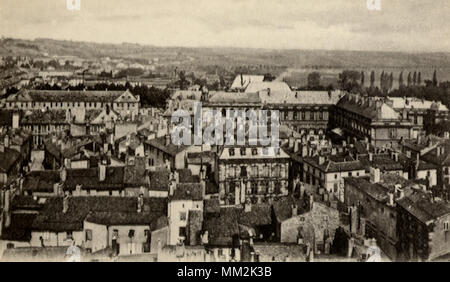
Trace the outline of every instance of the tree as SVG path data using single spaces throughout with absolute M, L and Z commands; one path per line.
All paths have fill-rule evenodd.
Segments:
M 418 72 L 414 71 L 413 78 L 413 85 L 416 85 L 417 81 L 417 73 Z
M 380 76 L 380 87 L 382 90 L 385 89 L 385 74 L 383 70 Z
M 421 86 L 422 81 L 421 76 L 421 72 L 418 72 L 418 82 L 417 80 L 419 86 L 420 84 Z
M 403 71 L 401 71 L 399 77 L 399 88 L 403 87 L 404 85 L 403 75 Z
M 363 71 L 361 71 L 361 87 L 364 87 L 365 81 L 365 75 Z
M 370 77 L 370 87 L 372 88 L 374 87 L 375 79 L 375 73 L 376 72 L 372 71 Z
M 433 76 L 433 78 L 432 82 L 433 86 L 437 86 L 438 84 L 437 75 L 437 71 L 435 69 Z
M 321 76 L 319 72 L 313 72 L 308 75 L 308 88 L 313 89 L 314 89 L 320 86 L 321 78 Z
M 411 72 L 408 73 L 407 81 L 407 85 L 408 87 L 411 86 L 412 79 L 411 76 Z
M 392 89 L 393 87 L 394 80 L 393 73 L 394 72 L 391 72 L 389 79 L 389 89 Z
M 361 78 L 360 75 L 361 75 L 359 71 L 349 70 L 344 70 L 343 72 L 339 74 L 339 77 L 338 82 L 342 90 L 348 91 L 351 92 L 358 92 L 361 88 L 359 84 Z

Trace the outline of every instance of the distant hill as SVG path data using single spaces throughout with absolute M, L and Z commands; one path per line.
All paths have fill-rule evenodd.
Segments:
M 229 66 L 253 64 L 285 66 L 291 68 L 355 68 L 359 69 L 372 68 L 419 68 L 423 67 L 430 68 L 450 68 L 450 53 L 415 53 L 393 52 L 345 51 L 307 50 L 282 50 L 235 48 L 195 48 L 173 47 L 160 47 L 130 43 L 116 44 L 107 44 L 61 40 L 45 39 L 26 40 L 20 39 L 5 38 L 0 40 L 0 56 L 20 56 L 41 57 L 47 54 L 51 56 L 56 55 L 71 55 L 89 59 L 101 57 L 149 59 L 157 57 L 161 60 L 179 60 L 183 63 L 194 65 L 218 65 Z M 188 58 L 191 60 L 180 60 L 180 58 Z

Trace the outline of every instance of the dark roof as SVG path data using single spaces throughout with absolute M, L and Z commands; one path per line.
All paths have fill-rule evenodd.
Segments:
M 11 223 L 9 227 L 3 229 L 0 239 L 4 240 L 17 241 L 29 242 L 31 238 L 31 228 L 32 223 L 36 216 L 36 214 L 29 213 L 21 214 L 14 214 L 14 212 L 11 216 Z
M 19 161 L 21 155 L 20 152 L 10 148 L 4 147 L 4 152 L 0 152 L 0 172 L 6 173 L 10 172 L 9 171 L 13 166 L 15 164 Z
M 53 192 L 53 184 L 60 182 L 60 176 L 59 171 L 47 170 L 41 171 L 32 171 L 27 174 L 24 179 L 23 186 L 23 190 L 30 190 L 34 192 Z
M 203 226 L 203 230 L 208 232 L 209 245 L 218 246 L 231 246 L 233 242 L 233 236 L 239 236 L 239 230 L 238 221 L 240 212 L 241 212 L 239 208 L 231 207 L 226 208 L 221 208 L 220 211 L 219 216 L 205 216 Z
M 150 181 L 150 185 L 149 189 L 151 190 L 158 191 L 169 191 L 169 187 L 170 183 L 169 179 L 170 177 L 170 172 L 166 170 L 161 170 L 159 171 L 150 171 L 149 174 Z
M 271 214 L 272 209 L 270 204 L 253 204 L 250 211 L 248 212 L 247 213 L 244 209 L 240 212 L 238 223 L 250 227 L 254 227 L 258 226 L 269 225 L 272 223 Z
M 176 156 L 178 153 L 182 152 L 190 146 L 180 145 L 178 146 L 174 144 L 170 141 L 168 145 L 166 145 L 166 138 L 167 137 L 163 136 L 158 138 L 144 141 L 151 146 L 172 156 Z
M 191 200 L 198 201 L 203 200 L 203 188 L 201 184 L 199 183 L 179 183 L 176 188 L 172 197 L 171 196 L 171 200 Z
M 145 158 L 141 157 L 136 157 L 134 163 L 134 165 L 129 165 L 124 168 L 124 181 L 126 185 L 137 186 L 143 186 L 147 187 L 149 184 L 148 180 L 149 182 L 148 174 L 145 167 Z
M 444 215 L 450 214 L 450 205 L 444 202 L 439 202 L 433 203 L 430 198 L 430 195 L 428 195 L 424 192 L 418 190 L 413 193 L 397 201 L 400 206 L 416 218 L 423 223 L 427 224 L 430 220 L 434 220 Z
M 286 196 L 288 197 L 283 197 L 273 202 L 272 206 L 273 208 L 274 214 L 278 222 L 281 222 L 292 217 L 293 216 L 292 211 L 292 207 L 294 204 L 297 205 L 297 209 L 298 213 L 296 214 L 301 214 L 307 211 L 303 209 L 303 205 L 301 201 L 290 196 Z
M 18 209 L 22 210 L 26 209 L 31 210 L 37 210 L 41 208 L 41 205 L 32 197 L 34 196 L 20 195 L 15 195 L 12 200 L 11 207 L 12 205 L 12 210 L 18 210 Z
M 12 101 L 16 100 L 19 101 L 23 101 L 27 100 L 25 96 L 30 95 L 31 101 L 38 102 L 112 102 L 122 95 L 126 91 L 75 91 L 53 90 L 23 90 L 18 93 L 9 97 L 6 101 Z M 23 98 L 19 97 L 23 95 Z
M 303 157 L 303 161 L 325 172 L 337 172 L 348 171 L 361 170 L 365 168 L 359 160 L 355 160 L 349 156 L 332 155 L 327 157 L 326 156 L 324 163 L 320 164 L 319 160 L 320 156 L 308 157 Z
M 373 157 L 372 161 L 369 161 L 369 157 L 368 155 L 359 157 L 358 158 L 364 166 L 378 168 L 383 171 L 402 170 L 404 169 L 404 167 L 401 163 L 397 162 L 391 158 L 389 154 L 374 154 Z
M 150 212 L 142 211 L 141 213 L 133 212 L 125 212 L 103 211 L 101 212 L 91 212 L 86 216 L 86 221 L 99 224 L 106 225 L 150 225 L 154 222 L 160 217 L 164 215 L 164 213 L 160 211 L 154 212 Z
M 12 111 L 6 110 L 0 110 L 0 126 L 11 126 L 12 124 Z
M 192 176 L 192 171 L 189 169 L 179 169 L 175 171 L 177 171 L 179 175 L 179 183 L 199 183 L 200 181 L 200 180 L 199 176 L 193 175 Z
M 118 189 L 123 188 L 124 176 L 124 167 L 106 167 L 106 173 L 104 181 L 100 181 L 99 176 L 99 168 L 77 169 L 71 169 L 67 170 L 67 179 L 64 184 L 64 190 L 75 190 L 76 186 L 80 184 L 82 185 L 83 189 L 90 189 L 101 190 Z
M 66 110 L 49 110 L 44 112 L 40 110 L 34 110 L 29 114 L 27 114 L 22 117 L 21 122 L 23 124 L 68 124 L 66 117 Z
M 121 214 L 117 222 L 127 217 L 127 213 L 137 214 L 137 203 L 138 199 L 135 197 L 88 196 L 86 197 L 72 197 L 68 198 L 69 208 L 67 212 L 63 213 L 63 197 L 48 198 L 42 210 L 33 222 L 32 227 L 33 230 L 51 231 L 57 232 L 83 230 L 83 220 L 92 212 L 92 220 L 98 220 L 102 219 L 114 221 L 113 215 L 117 215 Z M 144 204 L 143 213 L 154 213 L 160 216 L 166 213 L 167 209 L 167 204 L 166 199 L 160 198 L 144 198 Z M 141 220 L 139 214 L 135 220 Z M 109 215 L 101 212 L 112 213 Z

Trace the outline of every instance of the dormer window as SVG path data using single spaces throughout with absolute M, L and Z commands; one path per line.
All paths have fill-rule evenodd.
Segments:
M 258 149 L 257 148 L 253 148 L 252 151 L 252 155 L 257 155 L 258 153 Z
M 233 148 L 229 148 L 229 154 L 230 156 L 234 156 L 235 154 L 235 153 Z
M 240 150 L 240 154 L 243 156 L 247 155 L 246 154 L 246 148 L 241 148 Z

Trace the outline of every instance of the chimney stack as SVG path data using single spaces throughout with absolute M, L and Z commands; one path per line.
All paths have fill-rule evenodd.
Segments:
M 165 137 L 165 146 L 169 146 L 171 141 L 170 135 L 168 134 L 166 134 Z
M 64 214 L 67 213 L 67 212 L 69 208 L 69 199 L 70 197 L 67 193 L 63 198 L 63 212 Z
M 137 205 L 137 212 L 140 213 L 141 213 L 143 208 L 144 202 L 143 194 L 141 193 L 138 198 Z
M 103 164 L 99 164 L 99 181 L 105 181 L 106 177 L 106 165 L 102 163 Z
M 323 165 L 325 162 L 325 157 L 323 156 L 319 156 L 319 165 Z
M 19 128 L 20 122 L 20 115 L 18 111 L 14 111 L 13 113 L 12 120 L 12 125 L 13 129 L 15 129 Z
M 298 216 L 298 206 L 295 204 L 293 204 L 292 207 L 292 217 L 296 216 L 297 214 Z

